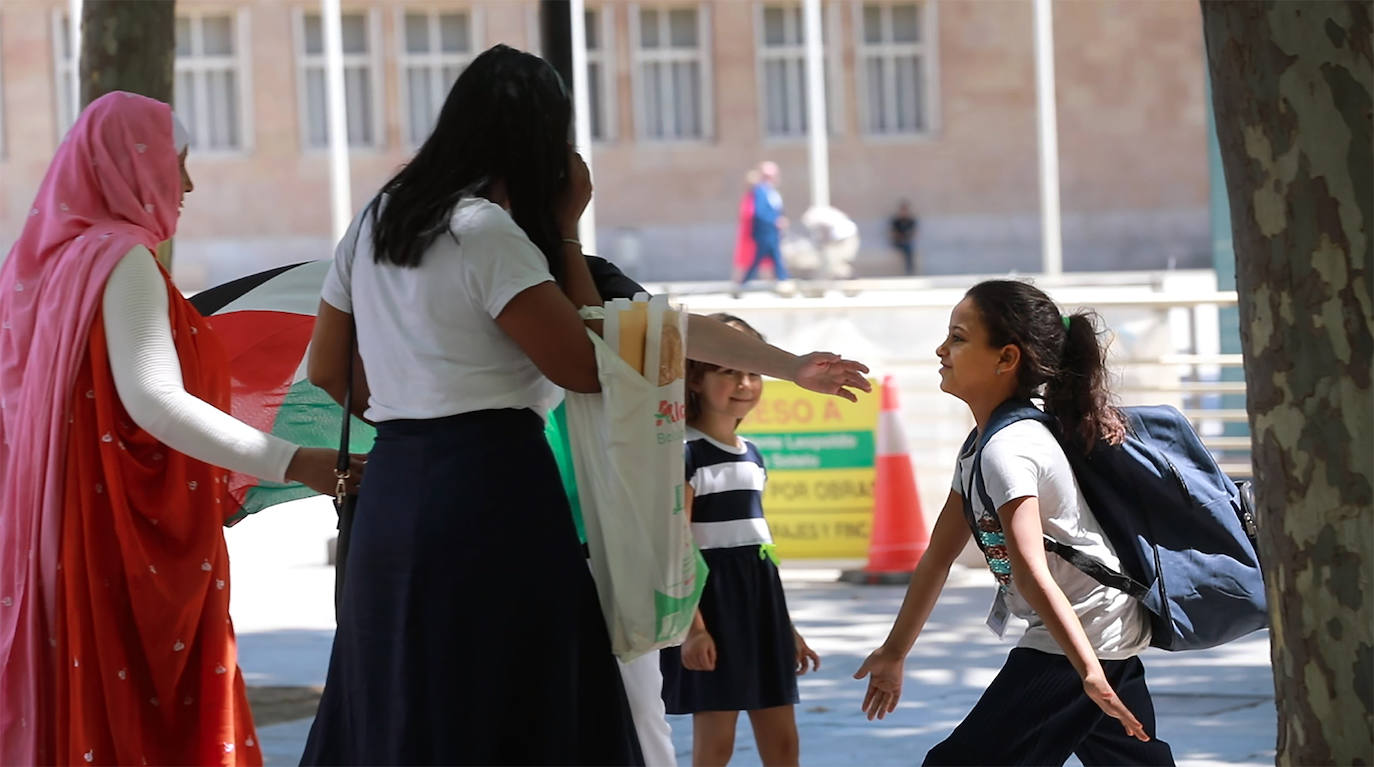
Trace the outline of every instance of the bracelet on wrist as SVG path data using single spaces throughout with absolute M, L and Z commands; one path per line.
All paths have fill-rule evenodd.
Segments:
M 581 240 L 574 238 L 565 237 L 560 239 L 562 243 L 567 244 L 576 245 L 580 249 L 582 245 Z

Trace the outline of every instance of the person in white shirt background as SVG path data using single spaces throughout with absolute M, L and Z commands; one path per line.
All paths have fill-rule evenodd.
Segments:
M 811 267 L 820 279 L 847 279 L 853 274 L 853 261 L 860 247 L 859 229 L 853 220 L 839 209 L 829 205 L 819 205 L 808 208 L 802 215 L 801 222 L 809 237 L 809 244 L 815 253 L 815 262 Z

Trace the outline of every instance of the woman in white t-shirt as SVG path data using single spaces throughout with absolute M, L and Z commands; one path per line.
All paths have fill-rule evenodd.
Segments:
M 1046 535 L 1119 570 L 1119 559 L 1082 494 L 1055 433 L 1038 420 L 1020 420 L 995 432 L 982 448 L 980 473 L 986 493 L 972 491 L 976 446 L 959 458 L 952 487 L 888 638 L 862 665 L 854 677 L 871 676 L 862 707 L 871 719 L 894 711 L 901 692 L 904 662 L 943 588 L 950 567 L 973 533 L 963 507 L 968 495 L 980 542 L 999 587 L 988 624 L 1000 635 L 1009 613 L 1026 620 L 1030 626 L 978 703 L 949 737 L 926 754 L 926 765 L 1062 764 L 1073 753 L 1085 764 L 1173 764 L 1168 744 L 1154 738 L 1154 710 L 1138 654 L 1150 644 L 1150 629 L 1143 606 L 1125 593 L 1102 585 L 1043 548 Z M 1024 282 L 988 280 L 973 287 L 952 311 L 948 337 L 939 347 L 941 389 L 967 402 L 981 434 L 1000 405 L 1039 396 L 1068 444 L 1120 443 L 1126 425 L 1108 390 L 1104 347 L 1099 344 L 1094 314 L 1063 315 L 1047 294 Z
M 473 60 L 450 91 L 432 135 L 353 222 L 326 281 L 310 361 L 312 379 L 339 374 L 352 352 L 349 328 L 355 329 L 366 417 L 378 432 L 358 501 L 334 645 L 322 700 L 302 760 L 306 764 L 633 764 L 642 761 L 624 691 L 552 452 L 544 436 L 543 415 L 565 390 L 599 391 L 595 354 L 577 307 L 601 304 L 576 236 L 577 222 L 593 191 L 586 166 L 567 144 L 572 105 L 556 72 L 542 59 L 498 44 Z

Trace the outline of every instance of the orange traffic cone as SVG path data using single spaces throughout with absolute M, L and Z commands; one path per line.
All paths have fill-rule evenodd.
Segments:
M 872 584 L 905 583 L 928 547 L 929 535 L 923 516 L 913 470 L 899 413 L 897 389 L 891 375 L 882 380 L 882 403 L 877 432 L 874 508 L 867 566 L 863 570 L 843 572 L 841 579 L 848 582 Z

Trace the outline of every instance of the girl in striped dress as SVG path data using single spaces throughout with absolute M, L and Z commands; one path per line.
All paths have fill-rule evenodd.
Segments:
M 761 761 L 766 765 L 797 765 L 799 746 L 793 707 L 798 701 L 797 675 L 819 666 L 819 656 L 809 648 L 790 620 L 761 500 L 767 471 L 758 448 L 735 433 L 740 421 L 757 405 L 762 389 L 761 376 L 689 360 L 687 387 L 686 493 L 694 535 L 710 569 L 698 613 L 683 646 L 662 651 L 663 695 L 668 714 L 693 714 L 693 765 L 724 765 L 732 756 L 738 712 L 749 713 Z M 713 316 L 743 332 L 763 337 L 745 322 L 731 315 Z

